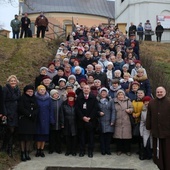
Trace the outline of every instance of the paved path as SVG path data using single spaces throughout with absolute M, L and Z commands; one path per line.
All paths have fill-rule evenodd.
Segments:
M 44 170 L 49 166 L 64 166 L 73 167 L 93 167 L 108 168 L 112 168 L 117 169 L 115 168 L 121 169 L 126 168 L 138 170 L 158 170 L 158 169 L 151 160 L 146 160 L 142 161 L 138 159 L 138 154 L 137 156 L 134 152 L 131 157 L 124 154 L 120 156 L 118 156 L 114 153 L 113 152 L 111 156 L 104 156 L 102 155 L 98 152 L 94 152 L 94 157 L 89 159 L 87 155 L 83 156 L 85 157 L 80 157 L 77 155 L 76 157 L 70 156 L 65 156 L 64 153 L 60 154 L 55 153 L 51 154 L 46 153 L 45 151 L 46 157 L 44 158 L 38 157 L 38 158 L 34 156 L 35 152 L 34 151 L 31 155 L 32 160 L 31 161 L 23 162 L 19 163 L 15 168 L 14 166 L 14 170 Z

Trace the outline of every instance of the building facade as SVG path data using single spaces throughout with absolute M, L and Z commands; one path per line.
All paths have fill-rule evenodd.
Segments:
M 103 24 L 108 24 L 109 21 L 113 21 L 111 22 L 114 23 L 114 13 L 115 15 L 114 6 L 114 1 L 100 0 L 46 0 L 29 0 L 27 4 L 23 3 L 23 0 L 20 0 L 19 7 L 19 12 L 20 16 L 26 12 L 28 13 L 29 17 L 31 20 L 31 27 L 34 37 L 36 33 L 36 28 L 34 25 L 36 18 L 40 13 L 40 12 L 44 12 L 45 16 L 48 18 L 49 22 L 49 32 L 45 33 L 48 38 L 57 38 L 57 36 L 65 35 L 66 37 L 73 29 L 73 25 L 78 23 L 80 25 L 84 25 L 88 27 L 95 25 L 97 26 L 102 23 Z
M 159 18 L 161 18 L 162 18 L 162 23 L 161 20 L 161 19 L 159 20 L 165 28 L 166 28 L 163 34 L 162 39 L 164 41 L 170 41 L 170 0 L 115 0 L 115 22 L 118 23 L 127 23 L 126 29 L 127 31 L 129 27 L 131 22 L 132 22 L 137 26 L 141 21 L 143 26 L 146 21 L 146 20 L 150 20 L 150 22 L 152 26 L 153 31 L 155 31 L 155 28 L 157 24 Z M 152 39 L 155 40 L 156 38 L 156 36 L 154 34 Z M 166 23 L 165 21 L 166 19 Z

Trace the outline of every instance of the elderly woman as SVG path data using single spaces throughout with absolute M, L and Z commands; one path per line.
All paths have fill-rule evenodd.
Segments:
M 34 87 L 31 85 L 26 85 L 24 88 L 24 92 L 21 97 L 18 104 L 19 120 L 18 126 L 18 130 L 21 146 L 21 161 L 31 160 L 30 156 L 29 155 L 31 141 L 33 140 L 33 135 L 35 134 L 36 130 L 36 120 L 38 112 L 38 106 L 34 93 Z
M 129 116 L 130 113 L 131 115 L 133 111 L 133 107 L 131 102 L 128 97 L 125 96 L 125 92 L 122 90 L 118 90 L 116 94 L 116 98 L 114 100 L 115 107 L 116 113 L 115 130 L 114 136 L 113 136 L 116 140 L 116 146 L 117 154 L 118 156 L 122 154 L 123 151 L 124 153 L 125 151 L 126 155 L 131 156 L 131 145 L 132 131 L 131 124 Z
M 59 93 L 56 89 L 52 89 L 50 92 L 50 96 L 52 100 L 52 103 L 54 111 L 54 115 L 56 122 L 53 126 L 52 125 L 50 129 L 49 140 L 49 154 L 51 154 L 55 151 L 60 154 L 61 152 L 61 134 L 60 115 L 61 111 L 60 113 L 61 103 L 62 105 L 63 101 L 60 97 Z
M 42 156 L 40 157 L 45 157 L 45 155 L 43 151 L 44 150 L 45 142 L 49 140 L 49 132 L 50 124 L 54 125 L 55 124 L 54 113 L 53 113 L 54 111 L 52 103 L 52 101 L 49 94 L 46 90 L 45 86 L 41 85 L 40 84 L 37 88 L 37 92 L 35 94 L 37 101 L 39 109 L 37 117 L 37 121 L 36 134 L 35 138 L 37 142 L 37 151 L 35 156 L 37 157 Z
M 76 148 L 77 138 L 76 140 L 77 132 L 76 118 L 75 107 L 75 96 L 76 96 L 74 92 L 69 92 L 67 95 L 67 100 L 63 102 L 63 104 L 61 106 L 61 127 L 64 128 L 64 134 L 66 138 L 66 151 L 65 156 L 70 156 L 68 155 L 72 154 L 72 156 L 76 156 Z
M 12 75 L 8 77 L 6 86 L 4 87 L 3 88 L 4 107 L 4 114 L 7 118 L 7 125 L 8 129 L 5 137 L 3 142 L 4 148 L 5 148 L 7 144 L 8 146 L 7 152 L 10 157 L 12 157 L 12 151 L 13 139 L 15 130 L 18 125 L 18 101 L 21 95 L 20 88 L 19 90 L 18 84 L 19 82 L 16 76 L 14 75 Z
M 99 103 L 100 113 L 99 122 L 100 136 L 101 154 L 103 155 L 108 154 L 106 155 L 111 155 L 110 146 L 111 140 L 114 130 L 115 117 L 116 117 L 115 110 L 114 102 L 113 101 L 109 99 L 108 94 L 108 89 L 104 87 L 99 90 Z

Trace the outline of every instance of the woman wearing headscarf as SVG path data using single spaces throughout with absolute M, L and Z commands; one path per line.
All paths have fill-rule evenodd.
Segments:
M 21 161 L 31 160 L 30 156 L 29 155 L 31 141 L 33 140 L 33 137 L 36 131 L 36 120 L 38 112 L 38 106 L 35 95 L 34 94 L 34 87 L 31 85 L 26 85 L 24 88 L 23 93 L 19 101 L 18 106 L 18 116 L 19 120 L 18 125 L 18 130 L 21 147 Z

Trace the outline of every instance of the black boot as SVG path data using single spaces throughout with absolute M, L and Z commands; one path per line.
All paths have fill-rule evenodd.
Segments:
M 38 157 L 40 156 L 40 151 L 41 153 L 40 149 L 37 149 L 35 156 Z
M 40 148 L 40 155 L 41 157 L 45 157 L 45 155 L 42 148 L 41 150 Z
M 0 149 L 1 152 L 5 152 L 7 150 L 7 146 L 5 142 L 4 141 Z
M 25 152 L 23 151 L 21 151 L 21 161 L 24 161 L 25 163 L 26 159 Z
M 29 151 L 25 151 L 25 156 L 26 160 L 31 160 L 30 156 L 29 155 Z
M 12 158 L 13 157 L 12 150 L 12 145 L 9 145 L 7 151 L 8 156 Z

